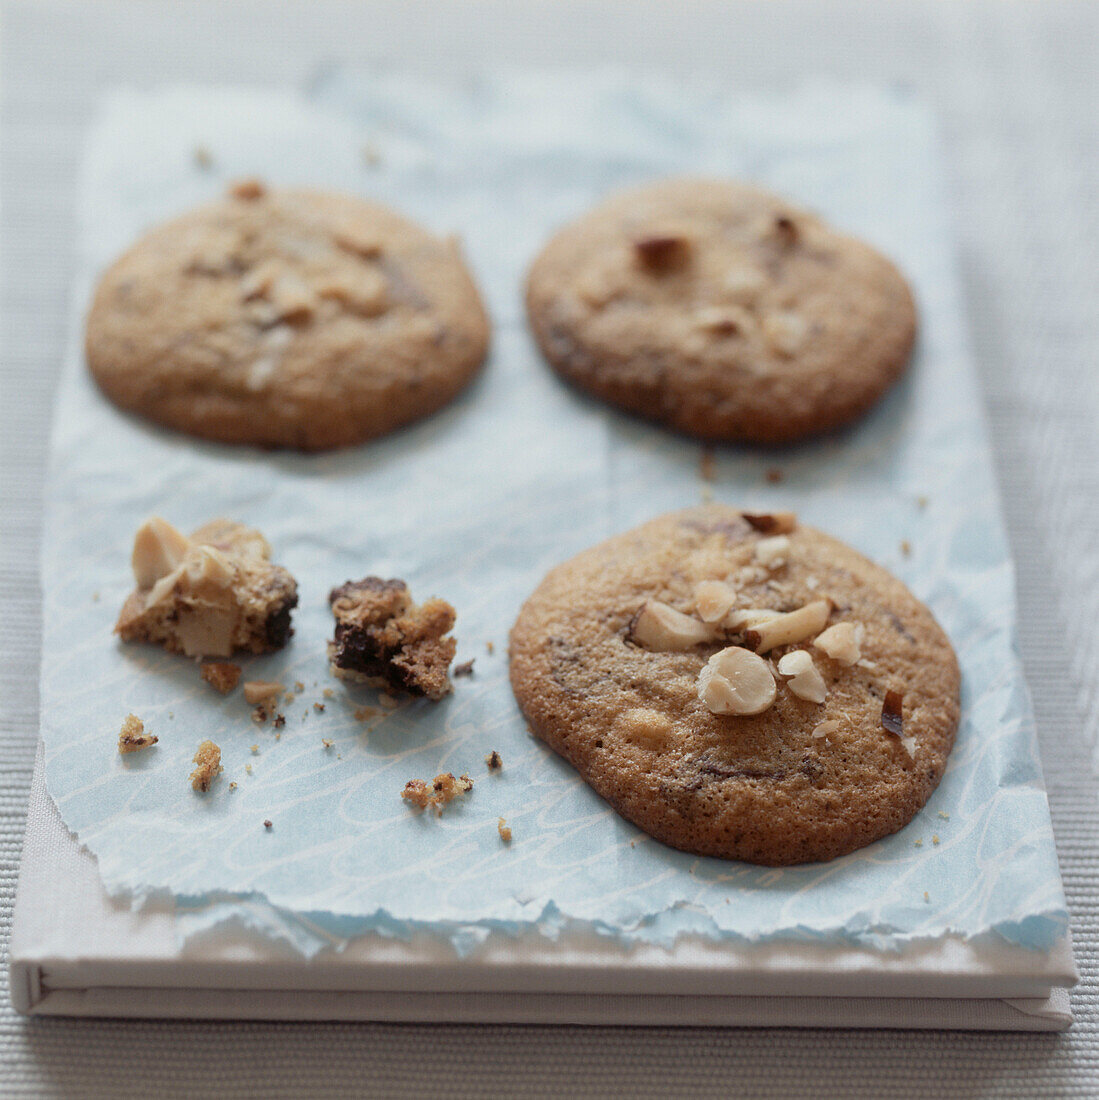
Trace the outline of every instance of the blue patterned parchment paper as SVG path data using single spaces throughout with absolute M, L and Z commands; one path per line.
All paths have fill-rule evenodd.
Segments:
M 462 951 L 491 933 L 583 927 L 621 941 L 671 942 L 684 931 L 729 940 L 783 939 L 892 948 L 949 934 L 1049 948 L 1067 925 L 1027 691 L 1015 651 L 1013 577 L 960 302 L 933 123 L 923 106 L 892 90 L 824 85 L 744 99 L 716 85 L 671 83 L 619 73 L 494 75 L 447 85 L 400 74 L 333 71 L 306 98 L 268 91 L 184 88 L 112 94 L 90 132 L 80 187 L 79 276 L 52 446 L 42 567 L 45 625 L 41 704 L 48 787 L 69 829 L 96 855 L 105 889 L 119 897 L 173 897 L 187 934 L 230 920 L 283 939 L 306 955 L 364 932 L 440 934 Z M 615 815 L 568 766 L 530 736 L 507 685 L 507 633 L 522 602 L 552 564 L 656 514 L 697 502 L 709 490 L 719 500 L 756 509 L 790 508 L 894 570 L 931 607 L 955 643 L 964 672 L 963 720 L 945 779 L 923 811 L 899 834 L 829 864 L 778 870 L 692 857 L 657 844 Z M 96 274 L 143 230 L 247 176 L 349 191 L 393 204 L 439 233 L 459 233 L 494 320 L 493 354 L 482 378 L 440 414 L 372 445 L 312 456 L 209 445 L 126 417 L 97 393 L 83 366 L 79 329 Z M 524 270 L 550 232 L 613 187 L 683 172 L 748 177 L 783 192 L 893 255 L 915 286 L 923 325 L 912 373 L 862 424 L 838 436 L 780 452 L 719 448 L 713 485 L 701 481 L 699 446 L 608 410 L 563 387 L 540 360 L 522 317 Z M 304 684 L 281 730 L 255 725 L 239 692 L 223 698 L 201 682 L 194 662 L 113 638 L 112 625 L 131 584 L 129 557 L 135 527 L 154 512 L 186 530 L 220 514 L 258 526 L 301 585 L 293 642 L 280 654 L 246 660 L 246 677 Z M 326 666 L 329 586 L 370 573 L 406 578 L 417 599 L 440 594 L 457 607 L 458 661 L 476 662 L 443 703 L 416 702 L 362 721 L 354 712 L 379 698 L 331 679 Z M 474 776 L 475 789 L 440 816 L 414 814 L 398 796 L 406 780 L 449 770 Z M 205 737 L 221 745 L 225 774 L 204 797 L 190 789 L 191 754 Z M 119 725 L 131 710 L 161 739 L 155 748 L 122 758 L 115 748 Z M 489 775 L 483 759 L 496 749 L 503 771 Z M 514 832 L 509 846 L 496 833 L 500 816 Z

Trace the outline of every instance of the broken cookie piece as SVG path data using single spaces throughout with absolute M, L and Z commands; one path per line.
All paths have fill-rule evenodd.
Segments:
M 118 741 L 118 751 L 123 754 L 135 752 L 158 743 L 158 737 L 144 732 L 144 723 L 136 716 L 130 713 L 124 721 L 121 728 Z
M 222 771 L 220 747 L 210 740 L 204 740 L 199 746 L 192 760 L 197 766 L 190 776 L 192 788 L 197 791 L 204 792 L 208 791 L 213 782 Z
M 457 618 L 453 606 L 437 597 L 415 605 L 404 580 L 367 577 L 360 581 L 348 582 L 331 591 L 329 601 L 336 621 L 335 638 L 328 648 L 335 675 L 361 679 L 375 686 L 392 688 L 438 701 L 452 689 L 447 672 L 456 650 L 456 639 L 447 636 Z
M 135 536 L 132 564 L 137 586 L 123 605 L 115 630 L 126 642 L 150 642 L 193 657 L 229 657 L 237 650 L 262 653 L 283 647 L 291 635 L 290 614 L 298 602 L 296 582 L 287 570 L 270 562 L 270 548 L 260 532 L 229 520 L 215 520 L 194 531 L 189 539 L 159 516 L 145 522 Z
M 432 807 L 438 812 L 456 797 L 468 793 L 473 787 L 473 780 L 464 774 L 457 778 L 451 773 L 443 773 L 436 776 L 430 784 L 425 781 L 416 779 L 407 782 L 401 793 L 401 797 L 421 809 Z
M 240 680 L 242 673 L 241 666 L 230 662 L 208 662 L 201 665 L 201 678 L 219 692 L 223 694 L 227 694 L 234 690 Z

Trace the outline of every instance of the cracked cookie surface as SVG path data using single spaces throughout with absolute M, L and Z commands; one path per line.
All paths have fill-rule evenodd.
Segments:
M 87 364 L 103 392 L 120 407 L 169 427 L 217 441 L 316 450 L 360 443 L 432 413 L 452 399 L 476 375 L 488 349 L 489 321 L 455 240 L 436 237 L 388 208 L 349 196 L 301 190 L 268 190 L 258 183 L 233 188 L 228 195 L 150 231 L 109 268 L 97 288 L 86 326 Z
M 510 672 L 514 693 L 535 734 L 575 766 L 585 780 L 622 815 L 665 844 L 702 855 L 779 865 L 834 859 L 898 830 L 922 807 L 942 777 L 958 724 L 960 674 L 951 644 L 930 613 L 900 581 L 849 547 L 818 531 L 799 525 L 789 532 L 785 559 L 761 562 L 755 551 L 767 536 L 732 507 L 710 505 L 668 514 L 596 546 L 552 570 L 526 602 L 511 633 Z M 712 658 L 730 647 L 774 666 L 775 690 L 762 712 L 737 713 L 713 701 Z M 638 612 L 655 601 L 677 613 L 662 618 L 659 631 L 637 638 Z M 728 606 L 713 602 L 713 585 L 725 585 L 734 595 Z M 707 628 L 706 638 L 680 626 L 679 614 Z M 827 618 L 792 614 L 827 602 Z M 804 681 L 809 660 L 821 678 L 807 692 Z M 799 654 L 785 676 L 777 668 L 789 654 Z M 901 713 L 894 725 L 894 704 L 899 697 Z
M 612 197 L 557 233 L 534 262 L 527 283 L 527 308 L 533 330 L 547 360 L 566 380 L 612 404 L 704 440 L 783 443 L 839 427 L 865 413 L 905 370 L 915 338 L 916 312 L 910 289 L 894 265 L 868 245 L 832 230 L 816 217 L 763 190 L 733 182 L 681 179 L 658 182 Z

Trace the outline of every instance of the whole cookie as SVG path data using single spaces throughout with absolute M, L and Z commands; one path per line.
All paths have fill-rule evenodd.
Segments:
M 100 387 L 115 404 L 164 425 L 215 441 L 316 450 L 360 443 L 432 413 L 453 398 L 474 377 L 486 354 L 490 324 L 455 241 L 440 239 L 387 208 L 352 197 L 301 190 L 270 191 L 255 182 L 236 185 L 228 195 L 149 232 L 105 272 L 86 321 L 86 359 Z
M 616 195 L 558 233 L 533 263 L 527 284 L 527 307 L 533 331 L 548 361 L 568 381 L 613 404 L 705 440 L 783 443 L 842 426 L 867 411 L 904 371 L 914 342 L 916 318 L 911 292 L 896 267 L 870 247 L 827 227 L 819 219 L 762 190 L 733 182 L 670 180 Z
M 760 516 L 712 505 L 668 514 L 584 552 L 551 571 L 523 607 L 511 634 L 511 682 L 517 699 L 535 734 L 568 760 L 618 812 L 661 842 L 700 855 L 779 865 L 834 859 L 902 828 L 925 803 L 943 774 L 958 722 L 960 675 L 951 644 L 928 610 L 895 578 L 846 545 L 785 515 Z

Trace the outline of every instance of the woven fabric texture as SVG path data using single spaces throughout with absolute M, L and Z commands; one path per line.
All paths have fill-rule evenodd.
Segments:
M 457 1098 L 491 1095 L 652 1097 L 750 1095 L 1094 1097 L 1099 1089 L 1099 805 L 1096 776 L 1099 718 L 1099 374 L 1099 99 L 1093 90 L 1099 55 L 1099 5 L 1079 3 L 823 3 L 517 2 L 510 0 L 357 3 L 220 0 L 61 3 L 48 0 L 3 5 L 0 130 L 0 517 L 0 951 L 6 948 L 37 728 L 40 503 L 52 395 L 66 335 L 73 261 L 74 177 L 83 131 L 99 92 L 113 84 L 206 81 L 301 85 L 333 58 L 462 72 L 492 63 L 619 62 L 685 73 L 698 69 L 723 73 L 734 85 L 776 87 L 806 74 L 902 82 L 916 87 L 939 111 L 973 346 L 982 377 L 1018 577 L 1021 647 L 1036 706 L 1045 771 L 1082 979 L 1072 998 L 1077 1024 L 1065 1035 L 801 1031 L 541 1028 L 23 1020 L 10 1012 L 5 977 L 0 977 L 0 1094 L 12 1097 L 328 1097 L 439 1092 Z

